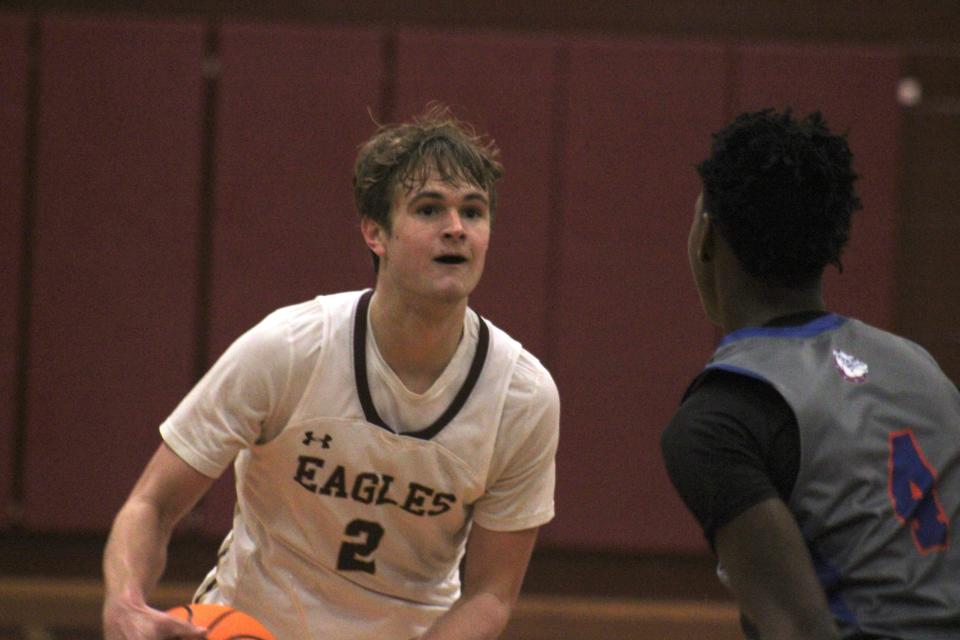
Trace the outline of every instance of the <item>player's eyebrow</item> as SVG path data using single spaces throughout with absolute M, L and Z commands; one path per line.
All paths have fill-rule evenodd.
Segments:
M 444 194 L 438 191 L 421 191 L 408 200 L 408 204 L 412 205 L 418 201 L 423 199 L 434 200 L 441 200 L 445 198 Z M 478 201 L 489 207 L 489 199 L 480 191 L 472 191 L 463 196 L 463 201 Z

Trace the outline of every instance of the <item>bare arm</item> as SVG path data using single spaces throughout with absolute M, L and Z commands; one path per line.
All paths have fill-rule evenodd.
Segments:
M 518 597 L 522 583 L 538 533 L 538 527 L 514 532 L 499 532 L 486 529 L 474 524 L 467 545 L 463 596 L 451 609 L 431 627 L 421 640 L 491 640 L 498 637 L 505 628 Z
M 196 471 L 163 444 L 157 449 L 114 521 L 104 554 L 103 566 L 105 583 L 105 596 L 103 619 L 106 640 L 156 640 L 179 637 L 190 639 L 202 637 L 202 630 L 151 608 L 146 603 L 146 599 L 161 577 L 166 565 L 167 547 L 174 527 L 195 505 L 214 481 Z
M 791 513 L 782 500 L 771 498 L 758 503 L 719 529 L 715 538 L 716 550 L 741 609 L 756 627 L 764 640 L 835 640 L 839 638 L 822 587 L 817 579 L 807 547 Z

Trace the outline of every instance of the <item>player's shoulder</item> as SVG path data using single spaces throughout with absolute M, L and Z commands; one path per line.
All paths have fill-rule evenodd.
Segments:
M 516 403 L 525 405 L 535 413 L 545 412 L 554 416 L 552 422 L 556 422 L 560 407 L 560 400 L 559 391 L 554 379 L 547 368 L 541 363 L 539 359 L 526 349 L 521 348 L 514 369 L 508 391 L 508 397 Z
M 551 402 L 558 402 L 558 393 L 556 384 L 553 377 L 547 367 L 541 362 L 539 358 L 506 332 L 485 318 L 490 329 L 493 342 L 498 342 L 513 351 L 515 355 L 510 375 L 509 395 L 516 400 L 521 400 Z
M 351 317 L 357 299 L 362 292 L 344 292 L 318 296 L 312 299 L 278 308 L 267 315 L 240 338 L 236 344 L 248 349 L 265 350 L 284 350 L 293 354 L 316 353 L 325 342 L 330 334 L 331 328 Z
M 855 318 L 846 318 L 845 328 L 877 343 L 888 347 L 912 352 L 924 358 L 931 358 L 929 352 L 919 344 L 906 337 Z
M 514 377 L 521 381 L 527 381 L 531 384 L 535 384 L 542 387 L 555 387 L 556 386 L 552 375 L 548 369 L 532 352 L 521 346 L 518 355 L 515 367 Z
M 280 330 L 290 332 L 314 331 L 325 324 L 347 316 L 351 316 L 357 300 L 363 292 L 359 291 L 350 291 L 319 295 L 312 299 L 278 308 L 266 316 L 261 322 L 259 326 L 268 331 L 275 331 Z
M 265 320 L 280 323 L 310 322 L 322 317 L 347 311 L 351 313 L 355 306 L 358 298 L 364 293 L 360 291 L 350 291 L 319 295 L 311 299 L 278 308 L 266 316 Z

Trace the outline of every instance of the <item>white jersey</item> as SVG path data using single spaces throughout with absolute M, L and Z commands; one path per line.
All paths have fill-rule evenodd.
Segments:
M 325 296 L 275 312 L 233 344 L 161 427 L 161 434 L 171 449 L 202 474 L 217 478 L 236 457 L 237 503 L 232 530 L 225 540 L 218 564 L 197 593 L 202 601 L 228 603 L 257 617 L 282 640 L 406 640 L 421 634 L 460 597 L 458 568 L 472 521 L 491 530 L 512 531 L 543 525 L 553 517 L 554 461 L 558 435 L 559 401 L 555 384 L 544 367 L 509 336 L 468 310 L 464 323 L 464 337 L 446 370 L 425 394 L 410 393 L 384 361 L 371 334 L 366 311 L 372 291 Z

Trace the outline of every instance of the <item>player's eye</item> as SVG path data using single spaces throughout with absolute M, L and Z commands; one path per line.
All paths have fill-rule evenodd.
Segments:
M 477 207 L 470 207 L 463 210 L 461 215 L 466 218 L 471 219 L 476 219 L 483 218 L 486 213 L 484 209 Z
M 430 204 L 426 205 L 423 205 L 417 208 L 417 213 L 426 216 L 433 216 L 437 214 L 440 210 L 438 206 Z

